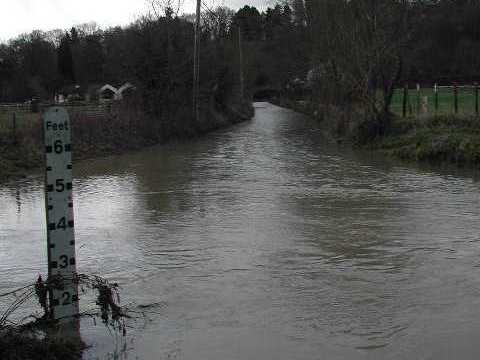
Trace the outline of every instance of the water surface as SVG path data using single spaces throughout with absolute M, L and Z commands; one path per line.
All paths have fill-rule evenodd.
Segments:
M 340 148 L 325 140 L 315 123 L 299 114 L 265 103 L 257 103 L 254 120 L 189 142 L 157 147 L 132 154 L 76 163 L 74 188 L 78 267 L 79 272 L 100 274 L 122 285 L 122 299 L 133 307 L 151 304 L 148 321 L 131 321 L 123 359 L 273 359 L 476 359 L 480 353 L 480 318 L 477 314 L 480 307 L 480 186 L 473 174 L 407 167 L 374 155 Z M 46 269 L 45 227 L 42 177 L 34 175 L 24 180 L 0 185 L 0 289 L 6 290 L 28 283 Z M 113 338 L 101 327 L 86 320 L 82 324 L 83 337 L 94 346 L 84 354 L 86 359 L 104 358 L 115 350 Z

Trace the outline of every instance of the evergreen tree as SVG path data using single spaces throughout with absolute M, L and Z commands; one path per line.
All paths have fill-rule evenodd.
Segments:
M 75 80 L 73 62 L 71 47 L 71 40 L 70 36 L 67 32 L 64 37 L 61 39 L 60 44 L 57 51 L 58 61 L 58 71 L 64 82 L 69 83 L 73 83 Z

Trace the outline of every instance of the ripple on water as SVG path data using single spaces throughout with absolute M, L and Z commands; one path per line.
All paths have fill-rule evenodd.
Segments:
M 340 148 L 325 140 L 309 119 L 265 103 L 256 105 L 256 119 L 193 141 L 154 148 L 137 153 L 77 163 L 75 167 L 74 198 L 79 271 L 104 275 L 122 285 L 122 298 L 152 313 L 149 324 L 130 324 L 135 343 L 129 353 L 145 360 L 171 356 L 188 359 L 263 358 L 288 359 L 314 359 L 320 354 L 329 359 L 390 359 L 417 358 L 424 354 L 436 354 L 435 359 L 449 358 L 449 351 L 438 351 L 480 334 L 480 329 L 474 315 L 480 304 L 479 268 L 480 186 L 468 177 L 400 166 L 375 155 Z M 0 185 L 0 289 L 8 289 L 32 280 L 39 272 L 44 274 L 46 262 L 44 212 L 41 177 L 33 176 L 25 181 Z M 95 357 L 112 342 L 84 323 L 84 336 L 96 343 Z M 480 345 L 473 341 L 461 349 L 456 346 L 456 358 L 471 358 L 480 352 Z

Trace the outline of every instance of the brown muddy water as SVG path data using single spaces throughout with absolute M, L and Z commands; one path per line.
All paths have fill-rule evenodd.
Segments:
M 74 189 L 78 271 L 103 275 L 122 286 L 122 300 L 132 308 L 149 305 L 148 321 L 130 321 L 126 340 L 113 337 L 100 325 L 94 326 L 91 320 L 82 321 L 82 337 L 92 346 L 85 354 L 85 359 L 188 359 L 197 360 L 276 359 L 477 359 L 480 353 L 480 185 L 473 174 L 426 169 L 398 164 L 379 156 L 343 149 L 326 141 L 311 120 L 293 112 L 265 103 L 257 103 L 255 119 L 190 142 L 153 148 L 132 154 L 76 163 Z M 7 290 L 33 281 L 38 273 L 46 273 L 46 251 L 42 176 L 32 176 L 24 180 L 0 185 L 0 289 Z

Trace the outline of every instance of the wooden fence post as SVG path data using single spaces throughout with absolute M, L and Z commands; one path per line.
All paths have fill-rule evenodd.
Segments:
M 476 81 L 474 86 L 475 88 L 475 111 L 477 118 L 479 114 L 479 87 L 477 82 Z
M 17 133 L 16 114 L 17 113 L 13 112 L 12 117 L 12 132 L 13 144 L 16 145 L 17 145 Z
M 453 92 L 454 90 L 454 113 L 457 114 L 458 114 L 458 88 L 457 83 L 454 83 Z
M 403 118 L 406 118 L 407 108 L 408 89 L 408 84 L 406 83 L 404 86 L 403 93 L 403 97 L 402 112 Z
M 420 106 L 421 102 L 420 89 L 420 85 L 418 82 L 416 86 L 417 96 L 417 109 L 416 107 L 417 117 L 420 113 Z

